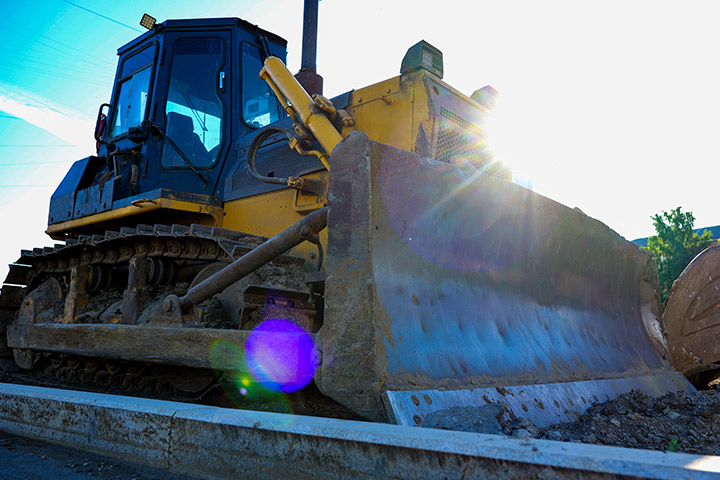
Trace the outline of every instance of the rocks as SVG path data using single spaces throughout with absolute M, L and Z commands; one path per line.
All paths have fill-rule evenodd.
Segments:
M 717 455 L 720 451 L 720 392 L 712 389 L 695 394 L 679 392 L 656 398 L 634 391 L 620 396 L 614 400 L 592 406 L 576 422 L 552 425 L 539 429 L 525 418 L 515 418 L 500 405 L 492 404 L 479 407 L 456 407 L 429 415 L 422 425 L 427 427 L 506 435 L 515 438 L 539 438 L 557 441 L 576 442 L 708 455 Z
M 720 392 L 712 389 L 695 394 L 681 392 L 671 393 L 659 398 L 650 397 L 634 390 L 613 400 L 593 406 L 575 422 L 548 426 L 540 431 L 539 437 L 551 440 L 578 441 L 590 443 L 706 455 L 715 455 L 720 449 Z
M 517 438 L 537 438 L 540 434 L 539 430 L 530 420 L 520 417 L 515 419 L 501 404 L 490 404 L 479 407 L 455 407 L 435 412 L 427 416 L 422 424 L 423 427 L 491 434 L 502 434 Z M 562 437 L 558 432 L 558 436 Z
M 520 429 L 513 430 L 511 434 L 512 437 L 521 438 L 532 438 L 532 434 L 527 430 L 522 428 L 518 428 Z
M 503 429 L 503 433 L 507 434 L 514 437 L 523 438 L 536 438 L 539 434 L 539 430 L 532 422 L 522 417 L 515 418 L 506 423 Z
M 491 434 L 500 434 L 502 431 L 501 420 L 505 412 L 504 408 L 498 404 L 490 404 L 479 407 L 455 407 L 435 412 L 427 416 L 423 422 L 423 427 Z

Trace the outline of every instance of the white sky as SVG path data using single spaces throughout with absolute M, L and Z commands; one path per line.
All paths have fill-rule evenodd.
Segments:
M 720 68 L 716 59 L 720 41 L 718 2 L 609 1 L 597 2 L 563 1 L 433 1 L 323 0 L 320 4 L 318 67 L 325 80 L 325 94 L 331 96 L 397 75 L 406 48 L 423 38 L 444 52 L 445 81 L 466 94 L 490 83 L 502 94 L 496 115 L 497 149 L 538 192 L 599 219 L 628 239 L 652 235 L 651 215 L 680 206 L 695 213 L 696 227 L 720 225 L 720 213 L 713 201 L 719 155 Z M 5 226 L 0 242 L 0 265 L 16 260 L 20 249 L 53 244 L 44 234 L 50 195 L 73 161 L 93 153 L 92 128 L 98 105 L 109 100 L 114 74 L 115 49 L 138 34 L 130 29 L 92 15 L 61 0 L 46 0 L 38 2 L 4 2 L 0 9 L 0 41 L 9 48 L 0 47 L 0 115 L 16 115 L 27 121 L 0 118 L 0 145 L 66 145 L 60 148 L 0 147 L 0 216 Z M 206 16 L 238 16 L 288 39 L 288 64 L 292 72 L 299 69 L 302 21 L 302 0 L 235 1 L 231 2 L 72 0 L 77 3 L 135 28 L 144 10 L 162 21 L 168 18 L 188 18 Z M 31 165 L 2 167 L 17 162 L 35 162 Z M 69 47 L 64 53 L 57 42 Z

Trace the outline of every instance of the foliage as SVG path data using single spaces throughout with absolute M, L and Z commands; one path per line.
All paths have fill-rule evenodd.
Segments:
M 668 443 L 666 446 L 666 450 L 670 452 L 677 452 L 679 447 L 679 443 L 677 439 L 676 438 L 672 438 Z
M 682 212 L 680 206 L 668 212 L 663 211 L 652 217 L 656 233 L 657 234 L 648 238 L 647 249 L 656 256 L 662 304 L 664 305 L 674 281 L 696 255 L 709 246 L 711 239 L 711 232 L 706 230 L 700 235 L 693 231 L 694 217 L 691 212 Z

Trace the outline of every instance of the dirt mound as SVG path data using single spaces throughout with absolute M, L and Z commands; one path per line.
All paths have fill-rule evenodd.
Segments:
M 539 429 L 525 418 L 513 418 L 497 404 L 480 407 L 453 408 L 429 415 L 423 423 L 424 427 L 508 435 L 513 437 L 546 439 L 558 441 L 576 442 L 706 455 L 720 455 L 720 391 L 708 390 L 693 394 L 678 392 L 656 398 L 634 391 L 620 396 L 613 400 L 594 405 L 575 422 L 556 424 Z
M 681 392 L 667 394 L 659 399 L 634 391 L 607 402 L 593 406 L 576 422 L 553 425 L 540 430 L 538 438 L 629 447 L 645 449 L 673 451 L 705 455 L 720 455 L 720 393 L 714 389 L 693 394 Z

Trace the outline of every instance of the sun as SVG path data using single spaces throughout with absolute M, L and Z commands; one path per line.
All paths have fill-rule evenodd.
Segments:
M 530 189 L 533 189 L 533 179 L 540 173 L 538 169 L 543 167 L 540 159 L 542 150 L 540 146 L 542 142 L 538 141 L 536 131 L 523 116 L 523 108 L 513 108 L 512 100 L 501 96 L 498 99 L 494 108 L 486 122 L 485 128 L 489 145 L 495 156 L 496 161 L 499 161 L 510 167 L 513 173 L 512 181 Z

